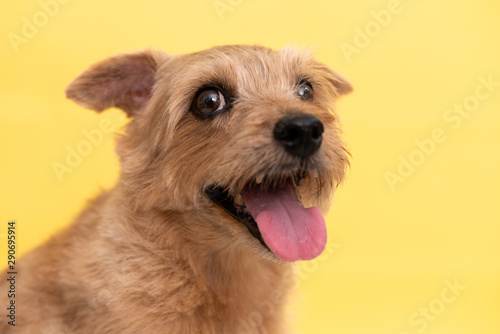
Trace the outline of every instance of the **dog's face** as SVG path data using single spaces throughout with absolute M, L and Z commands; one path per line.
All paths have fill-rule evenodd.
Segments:
M 326 229 L 323 215 L 329 206 L 334 189 L 342 179 L 347 162 L 347 153 L 339 136 L 338 122 L 334 110 L 335 99 L 352 90 L 345 79 L 310 57 L 308 53 L 295 51 L 288 48 L 278 51 L 256 46 L 226 46 L 180 56 L 171 56 L 155 51 L 120 56 L 103 61 L 87 70 L 68 87 L 67 96 L 85 106 L 98 111 L 111 107 L 119 107 L 134 118 L 129 124 L 127 134 L 119 142 L 118 151 L 122 161 L 122 184 L 137 209 L 197 211 L 204 215 L 218 217 L 208 222 L 229 238 L 253 248 L 265 256 L 291 261 L 312 259 L 320 254 L 326 243 Z

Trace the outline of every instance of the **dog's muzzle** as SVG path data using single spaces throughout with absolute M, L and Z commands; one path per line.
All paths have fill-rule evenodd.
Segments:
M 206 195 L 217 205 L 236 220 L 246 226 L 251 235 L 259 241 L 261 245 L 283 261 L 311 260 L 322 252 L 326 244 L 326 225 L 321 211 L 316 207 L 304 207 L 302 200 L 298 192 L 298 188 L 307 177 L 318 182 L 318 172 L 317 167 L 307 167 L 309 158 L 319 149 L 322 142 L 324 129 L 323 125 L 319 119 L 309 114 L 290 114 L 278 120 L 273 130 L 274 138 L 287 153 L 293 155 L 295 160 L 300 159 L 300 164 L 294 169 L 272 174 L 262 171 L 251 179 L 246 181 L 240 193 L 232 193 L 223 185 L 214 184 L 204 189 Z

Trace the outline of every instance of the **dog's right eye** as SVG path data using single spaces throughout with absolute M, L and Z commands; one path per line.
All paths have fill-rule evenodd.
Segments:
M 224 96 L 221 91 L 213 87 L 210 87 L 198 93 L 192 106 L 192 110 L 195 114 L 195 115 L 203 118 L 211 116 L 218 112 L 223 110 L 226 106 L 226 101 Z

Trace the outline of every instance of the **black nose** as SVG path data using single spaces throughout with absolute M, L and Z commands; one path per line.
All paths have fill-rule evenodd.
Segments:
M 282 144 L 286 151 L 302 158 L 306 158 L 318 150 L 322 141 L 322 135 L 324 131 L 323 125 L 319 119 L 311 115 L 304 114 L 302 115 L 292 115 L 286 116 L 277 122 L 274 129 L 274 136 L 277 141 Z

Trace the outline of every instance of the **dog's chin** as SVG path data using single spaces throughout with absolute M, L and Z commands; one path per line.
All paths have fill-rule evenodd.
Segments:
M 299 188 L 307 178 L 306 184 L 312 187 L 311 179 L 318 181 L 318 170 L 310 172 L 306 170 L 300 169 L 295 171 L 277 176 L 261 176 L 244 183 L 240 192 L 233 192 L 229 190 L 229 186 L 211 185 L 205 188 L 204 192 L 211 201 L 221 208 L 236 221 L 244 226 L 249 233 L 248 237 L 257 248 L 258 253 L 269 259 L 291 262 L 298 260 L 308 260 L 317 256 L 318 251 L 307 251 L 306 256 L 287 254 L 285 246 L 276 245 L 276 240 L 280 238 L 287 238 L 287 235 L 275 237 L 273 231 L 281 229 L 268 226 L 275 224 L 279 225 L 285 223 L 267 222 L 274 219 L 263 219 L 259 214 L 265 210 L 258 207 L 264 207 L 268 204 L 262 202 L 263 198 L 256 200 L 252 198 L 254 194 L 264 193 L 264 199 L 278 196 L 273 195 L 287 193 L 281 197 L 287 197 L 290 202 L 297 202 L 296 206 L 301 206 L 304 213 L 309 210 L 316 209 L 314 220 L 317 219 L 319 208 L 305 209 L 302 204 Z M 312 244 L 321 244 L 323 240 L 310 240 Z M 312 233 L 320 234 L 319 239 L 323 238 L 320 231 Z M 326 244 L 326 229 L 323 236 Z M 275 200 L 281 204 L 282 198 Z M 261 230 L 262 226 L 265 230 L 264 236 Z M 309 223 L 305 220 L 301 225 Z M 288 210 L 285 204 L 283 210 Z M 306 213 L 304 220 L 308 217 Z M 286 215 L 291 215 L 288 211 Z M 322 247 L 315 245 L 312 247 Z

